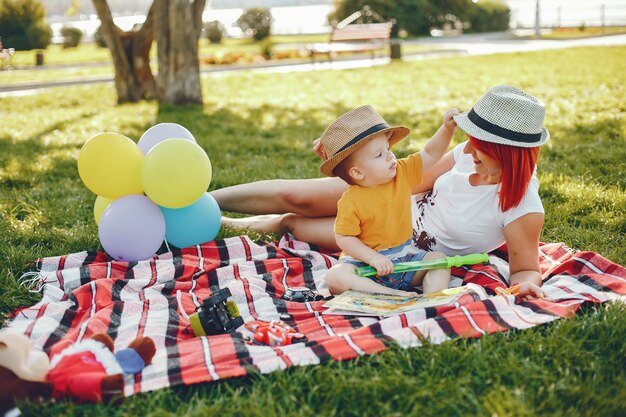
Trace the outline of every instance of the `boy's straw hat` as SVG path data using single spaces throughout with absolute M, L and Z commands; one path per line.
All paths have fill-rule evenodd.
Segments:
M 500 85 L 492 88 L 482 97 L 470 111 L 454 116 L 457 125 L 466 133 L 480 140 L 495 143 L 519 147 L 537 147 L 548 141 L 550 137 L 548 130 L 544 127 L 545 109 L 545 104 L 536 98 L 517 88 L 507 85 Z
M 373 107 L 367 105 L 355 109 L 341 116 L 328 127 L 320 137 L 320 142 L 329 158 L 320 166 L 320 171 L 327 176 L 334 176 L 333 171 L 338 164 L 351 154 L 362 147 L 375 135 L 382 132 L 392 132 L 389 141 L 390 147 L 405 138 L 409 134 L 410 130 L 405 127 L 390 127 L 381 116 L 377 114 Z

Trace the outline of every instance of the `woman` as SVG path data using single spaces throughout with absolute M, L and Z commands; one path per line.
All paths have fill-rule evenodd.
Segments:
M 540 146 L 549 140 L 549 133 L 543 126 L 546 105 L 530 95 L 512 86 L 496 86 L 487 92 L 470 111 L 454 117 L 456 124 L 469 136 L 469 140 L 448 153 L 424 175 L 424 182 L 412 190 L 414 195 L 430 190 L 428 194 L 414 198 L 413 210 L 414 226 L 413 241 L 419 247 L 426 250 L 443 252 L 449 255 L 488 252 L 506 243 L 509 254 L 510 285 L 520 284 L 520 296 L 543 297 L 538 255 L 538 243 L 545 216 L 539 195 L 535 168 Z M 263 232 L 288 231 L 301 240 L 332 249 L 337 249 L 333 231 L 334 217 L 337 210 L 337 202 L 348 185 L 340 178 L 329 178 L 298 180 L 273 180 L 235 186 L 211 192 L 223 210 L 253 214 L 286 213 L 281 215 L 257 216 L 240 219 L 224 219 L 224 224 L 233 227 L 246 227 Z M 327 156 L 317 140 L 313 149 L 326 160 Z

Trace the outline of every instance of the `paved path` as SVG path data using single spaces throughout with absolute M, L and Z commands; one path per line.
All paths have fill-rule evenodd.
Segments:
M 421 53 L 407 54 L 403 56 L 404 61 L 414 60 L 433 59 L 455 55 L 479 55 L 516 52 L 522 52 L 583 46 L 613 46 L 626 44 L 626 35 L 618 35 L 568 40 L 546 40 L 520 39 L 503 32 L 497 33 L 464 35 L 452 37 L 422 38 L 405 42 L 425 46 L 436 46 L 439 50 Z M 331 61 L 311 63 L 307 60 L 283 61 L 270 61 L 261 64 L 243 65 L 219 65 L 202 68 L 201 72 L 206 76 L 221 74 L 244 70 L 250 70 L 262 72 L 283 72 L 325 70 L 332 69 L 336 70 L 368 67 L 387 64 L 390 58 L 378 58 L 372 59 L 368 55 L 355 58 L 351 57 Z M 14 84 L 0 87 L 0 97 L 33 94 L 48 88 L 80 84 L 102 83 L 107 82 L 112 83 L 113 79 L 111 75 L 104 75 L 74 79 L 53 81 L 47 82 Z
M 626 44 L 626 34 L 622 35 L 602 36 L 581 39 L 561 40 L 527 39 L 517 38 L 505 33 L 490 33 L 488 34 L 479 34 L 465 35 L 453 37 L 423 38 L 419 39 L 419 44 L 436 46 L 453 49 L 464 49 L 469 55 L 477 55 L 514 52 L 524 52 L 551 49 L 555 49 L 584 46 L 614 46 Z

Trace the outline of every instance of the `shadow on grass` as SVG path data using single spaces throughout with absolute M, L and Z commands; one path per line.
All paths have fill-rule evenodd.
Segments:
M 19 177 L 14 176 L 8 177 L 4 176 L 0 180 L 0 186 L 13 189 L 29 188 L 52 177 L 58 177 L 58 172 L 65 176 L 76 165 L 74 160 L 68 156 L 76 146 L 72 143 L 58 144 L 45 144 L 39 139 L 59 130 L 66 130 L 70 125 L 89 119 L 94 114 L 86 114 L 79 117 L 62 121 L 48 126 L 24 140 L 16 141 L 9 137 L 0 137 L 0 165 L 6 170 L 8 165 L 11 164 L 11 171 L 18 173 Z M 59 151 L 68 157 L 55 157 L 52 164 L 46 169 L 40 169 L 36 163 L 41 157 L 48 156 L 52 153 Z

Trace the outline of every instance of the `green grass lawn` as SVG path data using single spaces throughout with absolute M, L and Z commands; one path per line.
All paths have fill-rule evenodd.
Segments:
M 64 49 L 61 45 L 51 45 L 44 51 L 44 61 L 46 65 L 68 65 L 99 62 L 111 62 L 111 57 L 108 49 L 100 47 L 93 43 L 84 43 L 75 48 Z M 220 44 L 212 44 L 205 38 L 200 38 L 199 43 L 199 55 L 229 52 L 238 53 L 255 51 L 260 52 L 262 42 L 255 41 L 250 38 L 224 38 Z M 290 44 L 297 43 L 324 42 L 328 41 L 328 34 L 318 34 L 316 35 L 274 35 L 268 38 L 268 42 Z M 35 50 L 31 51 L 17 51 L 10 62 L 15 66 L 30 66 L 35 65 Z M 156 44 L 150 54 L 156 58 Z
M 46 65 L 39 67 L 32 67 L 35 62 L 35 51 L 17 51 L 11 61 L 12 69 L 0 72 L 0 86 L 5 86 L 29 83 L 57 81 L 87 77 L 109 75 L 113 77 L 114 73 L 109 50 L 93 44 L 82 44 L 75 48 L 64 49 L 59 45 L 52 45 L 44 51 L 44 60 Z M 304 45 L 308 43 L 327 42 L 329 38 L 327 34 L 316 34 L 312 35 L 298 35 L 272 36 L 266 41 L 258 42 L 248 38 L 224 38 L 220 44 L 212 44 L 205 38 L 201 38 L 199 42 L 199 52 L 201 68 L 207 68 L 211 66 L 208 62 L 229 64 L 236 61 L 236 57 L 241 57 L 240 62 L 249 63 L 261 54 L 265 44 L 270 42 L 275 59 L 284 58 L 309 59 Z M 403 54 L 418 53 L 438 49 L 435 47 L 408 43 L 403 46 Z M 156 45 L 151 52 L 153 59 L 152 67 L 156 73 Z M 380 51 L 376 55 L 383 56 L 389 52 Z M 341 55 L 355 55 L 348 52 Z
M 542 35 L 540 39 L 551 39 L 562 40 L 582 38 L 599 36 L 623 34 L 626 34 L 626 27 L 622 26 L 617 26 L 613 27 L 579 27 L 555 28 L 551 33 Z
M 420 148 L 440 123 L 442 113 L 452 106 L 466 110 L 492 85 L 509 82 L 547 101 L 547 125 L 553 138 L 541 151 L 538 174 L 547 218 L 541 241 L 563 242 L 574 248 L 595 251 L 620 264 L 626 264 L 626 71 L 626 47 L 598 47 L 414 62 L 396 62 L 384 67 L 345 71 L 324 71 L 275 74 L 246 72 L 204 77 L 204 107 L 160 108 L 153 102 L 116 106 L 114 88 L 104 85 L 52 89 L 35 96 L 0 98 L 0 249 L 0 315 L 38 298 L 18 287 L 17 280 L 31 261 L 41 257 L 100 248 L 92 215 L 94 196 L 80 183 L 76 163 L 79 148 L 93 135 L 107 131 L 123 133 L 136 141 L 148 127 L 160 122 L 174 122 L 187 126 L 210 157 L 213 167 L 212 189 L 257 179 L 317 177 L 319 162 L 310 150 L 310 144 L 335 117 L 358 105 L 371 104 L 391 123 L 412 127 L 411 139 L 398 146 L 401 156 Z M 284 416 L 621 416 L 626 415 L 626 342 L 626 306 L 615 304 L 584 308 L 576 317 L 536 328 L 406 350 L 397 349 L 349 362 L 333 363 L 193 386 L 171 388 L 132 397 L 119 406 L 59 404 L 27 407 L 26 415 L 82 415 L 203 416 L 207 415 Z M 232 236 L 238 231 L 222 230 L 220 236 Z M 459 132 L 453 142 L 465 140 Z

